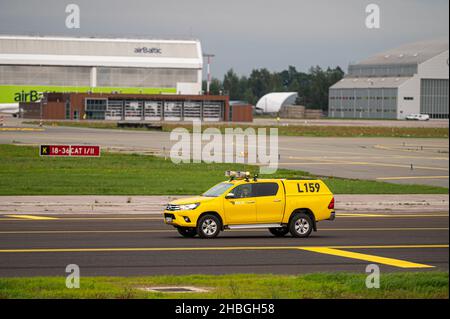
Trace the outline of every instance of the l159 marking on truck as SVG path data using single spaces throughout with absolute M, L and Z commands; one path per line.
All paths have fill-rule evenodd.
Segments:
M 303 183 L 303 187 L 300 183 L 297 183 L 298 192 L 301 193 L 308 192 L 306 193 L 312 192 L 310 193 L 320 192 L 320 183 Z

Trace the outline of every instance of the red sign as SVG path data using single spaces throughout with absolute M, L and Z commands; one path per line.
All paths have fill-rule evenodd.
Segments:
M 100 146 L 76 145 L 40 145 L 40 156 L 62 156 L 83 157 L 100 157 Z

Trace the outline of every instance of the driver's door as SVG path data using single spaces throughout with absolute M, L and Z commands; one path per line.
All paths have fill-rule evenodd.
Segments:
M 253 193 L 253 184 L 242 184 L 232 189 L 229 193 L 234 194 L 234 198 L 224 198 L 224 210 L 226 219 L 228 225 L 247 224 L 256 223 L 256 200 Z

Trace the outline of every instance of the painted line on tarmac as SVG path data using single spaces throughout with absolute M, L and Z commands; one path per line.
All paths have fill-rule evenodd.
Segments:
M 261 250 L 294 250 L 306 248 L 319 248 L 348 249 L 415 249 L 438 248 L 449 248 L 449 244 L 426 244 L 422 245 L 414 244 L 409 245 L 363 245 L 357 246 L 351 245 L 329 246 L 227 246 L 195 247 L 136 247 L 110 248 L 106 247 L 102 248 L 34 248 L 12 249 L 0 249 L 0 253 L 33 253 L 76 252 L 148 252 L 189 251 L 216 251 Z
M 0 131 L 29 131 L 33 132 L 38 131 L 45 131 L 45 129 L 37 128 L 24 128 L 6 127 L 2 127 L 4 128 L 0 128 Z
M 347 161 L 349 162 L 341 161 L 337 161 L 333 162 L 321 162 L 317 163 L 313 162 L 289 162 L 277 163 L 281 166 L 298 165 L 341 165 L 364 166 L 375 166 L 386 167 L 405 168 L 409 169 L 412 167 L 409 165 L 396 164 L 382 163 L 367 162 Z M 449 171 L 450 169 L 442 167 L 414 166 L 414 169 L 427 170 Z M 263 164 L 258 164 L 261 165 Z
M 449 217 L 449 214 L 436 214 L 432 213 L 428 214 L 378 214 L 356 213 L 336 213 L 336 217 L 343 218 L 405 218 L 405 217 L 409 218 L 436 217 Z
M 0 217 L 0 222 L 5 221 L 61 221 L 88 221 L 92 220 L 94 221 L 99 220 L 112 221 L 119 220 L 117 221 L 126 220 L 146 220 L 163 221 L 163 217 L 66 217 L 68 218 L 60 217 L 54 217 L 31 215 L 5 215 L 6 217 Z M 426 214 L 379 214 L 357 213 L 337 213 L 335 217 L 342 218 L 415 218 L 438 217 L 449 217 L 449 214 L 432 214 L 434 213 Z
M 405 177 L 379 177 L 375 179 L 378 180 L 402 180 L 419 179 L 447 179 L 450 177 L 448 176 L 407 176 Z
M 0 231 L 0 235 L 3 234 L 67 234 L 101 233 L 173 233 L 177 230 L 167 229 L 157 229 L 155 230 L 57 230 L 29 231 L 25 230 L 11 231 Z M 412 227 L 408 228 L 323 228 L 319 231 L 447 231 L 450 229 L 445 227 L 439 228 L 415 228 Z M 266 229 L 249 229 L 247 230 L 228 230 L 225 232 L 266 232 Z
M 49 220 L 68 221 L 91 220 L 159 220 L 163 221 L 163 217 L 74 217 L 60 218 L 43 216 L 29 215 L 4 215 L 9 218 L 1 218 L 0 216 L 0 221 L 44 221 Z
M 423 145 L 407 145 L 389 146 L 377 144 L 373 146 L 374 149 L 378 149 L 398 152 L 399 151 L 404 152 L 425 153 L 430 153 L 428 152 L 433 151 L 436 149 L 448 149 L 448 145 L 428 145 L 422 149 Z
M 57 220 L 60 218 L 52 217 L 43 216 L 29 215 L 4 215 L 10 218 L 24 219 L 31 220 Z
M 382 264 L 402 268 L 434 268 L 434 266 L 424 264 L 416 263 L 398 259 L 384 257 L 372 255 L 353 252 L 333 248 L 325 247 L 313 247 L 309 248 L 301 248 L 299 249 L 322 254 L 337 256 L 341 257 L 366 261 L 373 263 Z
M 398 248 L 447 248 L 448 250 L 449 245 L 437 244 L 439 245 L 398 245 L 376 246 L 334 246 L 326 247 L 309 246 L 268 247 L 263 247 L 259 246 L 249 247 L 180 247 L 128 248 L 79 248 L 29 249 L 0 249 L 0 253 L 55 253 L 100 252 L 158 252 L 181 251 L 227 251 L 250 250 L 300 250 L 307 251 L 359 260 L 369 261 L 401 268 L 433 268 L 434 266 L 416 263 L 397 259 L 359 253 L 346 251 L 341 249 L 361 249 L 365 248 L 369 249 Z

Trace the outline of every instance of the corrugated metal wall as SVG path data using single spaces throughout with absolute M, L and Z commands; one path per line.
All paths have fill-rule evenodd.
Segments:
M 3 54 L 23 54 L 64 55 L 101 56 L 155 56 L 181 58 L 200 58 L 197 49 L 196 42 L 172 42 L 144 41 L 128 41 L 88 40 L 76 39 L 72 40 L 64 39 L 22 39 L 0 39 L 0 52 Z M 161 49 L 160 53 L 154 54 L 140 53 L 135 50 L 145 48 L 150 49 L 154 47 Z
M 330 89 L 329 100 L 329 117 L 338 118 L 358 118 L 381 119 L 397 119 L 397 100 L 398 90 L 395 88 L 372 88 L 370 89 Z
M 41 85 L 64 86 L 90 86 L 90 67 L 83 67 L 37 66 L 9 65 L 0 65 L 0 85 Z
M 420 109 L 422 114 L 428 114 L 432 118 L 448 118 L 449 112 L 449 79 L 421 79 L 421 102 Z

